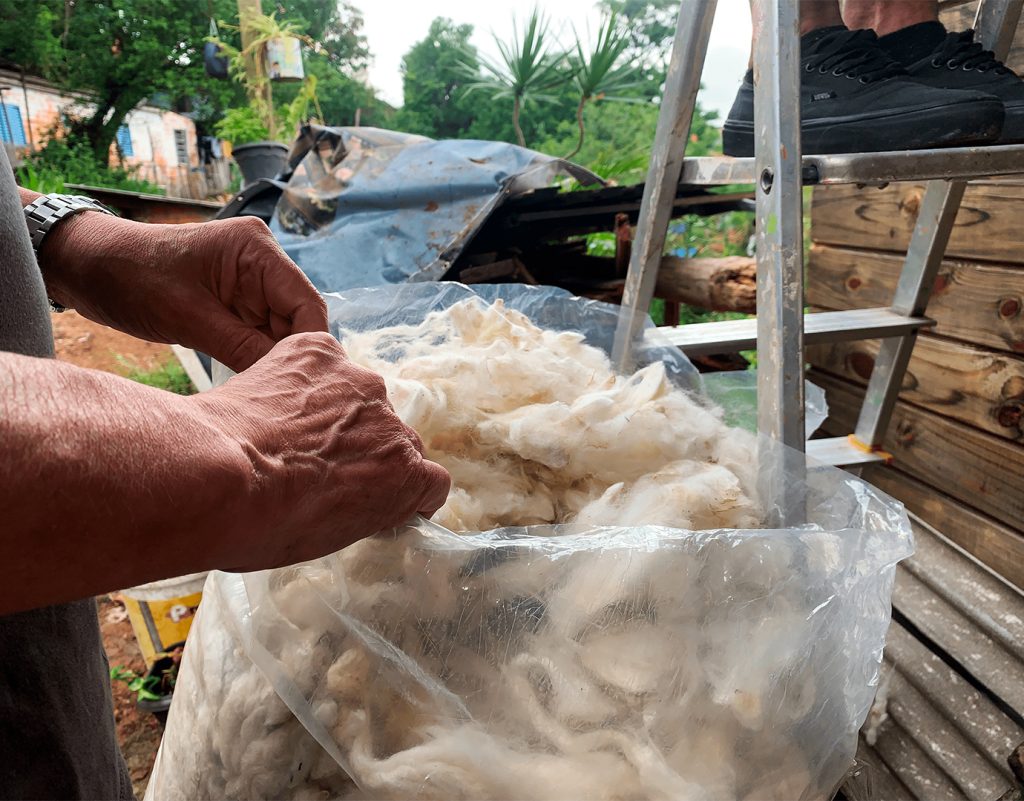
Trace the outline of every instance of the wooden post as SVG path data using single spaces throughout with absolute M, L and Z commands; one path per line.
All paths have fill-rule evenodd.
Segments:
M 253 53 L 246 61 L 246 73 L 249 85 L 265 105 L 267 115 L 264 121 L 268 130 L 270 139 L 275 140 L 277 135 L 272 96 L 271 84 L 268 77 L 265 73 L 264 66 L 257 53 Z M 248 47 L 256 37 L 256 33 L 250 25 L 249 20 L 262 14 L 261 0 L 237 0 L 241 41 L 243 50 Z
M 627 275 L 629 263 L 631 256 L 633 233 L 633 229 L 630 224 L 628 215 L 620 213 L 615 215 L 615 238 L 616 242 L 615 259 L 616 275 L 622 277 Z

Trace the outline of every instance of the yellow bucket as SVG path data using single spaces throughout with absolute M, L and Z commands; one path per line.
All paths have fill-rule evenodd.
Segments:
M 202 596 L 202 588 L 207 574 L 202 573 L 140 586 L 122 591 L 122 595 L 134 632 L 147 667 L 151 667 L 159 655 L 169 647 L 185 640 Z

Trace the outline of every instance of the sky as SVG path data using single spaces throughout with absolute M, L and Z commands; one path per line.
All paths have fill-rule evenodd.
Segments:
M 491 31 L 504 39 L 510 38 L 513 28 L 513 12 L 521 19 L 530 13 L 534 0 L 437 0 L 433 2 L 418 0 L 355 0 L 365 19 L 364 30 L 373 58 L 368 71 L 370 83 L 384 100 L 398 107 L 402 101 L 401 59 L 410 47 L 425 36 L 433 19 L 438 16 L 446 16 L 458 23 L 468 23 L 474 26 L 472 42 L 482 53 L 496 55 Z M 699 100 L 706 110 L 716 110 L 724 120 L 746 68 L 750 36 L 750 18 L 747 0 L 719 0 L 702 81 L 704 86 Z M 572 39 L 571 20 L 579 31 L 596 29 L 599 19 L 594 0 L 539 0 L 540 8 L 551 18 L 554 31 L 564 30 L 564 42 Z

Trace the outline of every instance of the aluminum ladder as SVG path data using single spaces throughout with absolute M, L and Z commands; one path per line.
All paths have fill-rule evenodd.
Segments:
M 799 92 L 800 68 L 797 0 L 760 0 L 762 31 L 754 47 L 756 158 L 684 157 L 717 0 L 682 0 L 677 26 L 616 334 L 614 357 L 619 366 L 626 367 L 652 300 L 677 184 L 703 186 L 742 183 L 756 185 L 757 317 L 752 319 L 661 328 L 654 333 L 692 354 L 732 352 L 756 346 L 758 357 L 758 432 L 790 447 L 782 450 L 790 467 L 803 468 L 805 451 L 815 462 L 854 468 L 887 459 L 881 447 L 919 329 L 934 324 L 923 315 L 969 178 L 1024 173 L 1024 145 L 830 155 L 801 157 Z M 891 305 L 884 308 L 804 314 L 803 185 L 847 183 L 880 186 L 906 180 L 927 180 L 927 187 Z M 855 430 L 850 436 L 806 441 L 804 429 L 804 344 L 874 338 L 883 339 Z M 975 21 L 976 39 L 1002 59 L 1009 52 L 1024 0 L 980 0 Z M 786 510 L 784 485 L 767 488 Z

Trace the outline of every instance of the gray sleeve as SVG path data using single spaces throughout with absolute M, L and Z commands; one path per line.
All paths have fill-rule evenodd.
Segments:
M 35 356 L 53 357 L 53 339 L 44 284 L 31 246 L 13 173 L 5 147 L 0 147 L 0 350 Z

